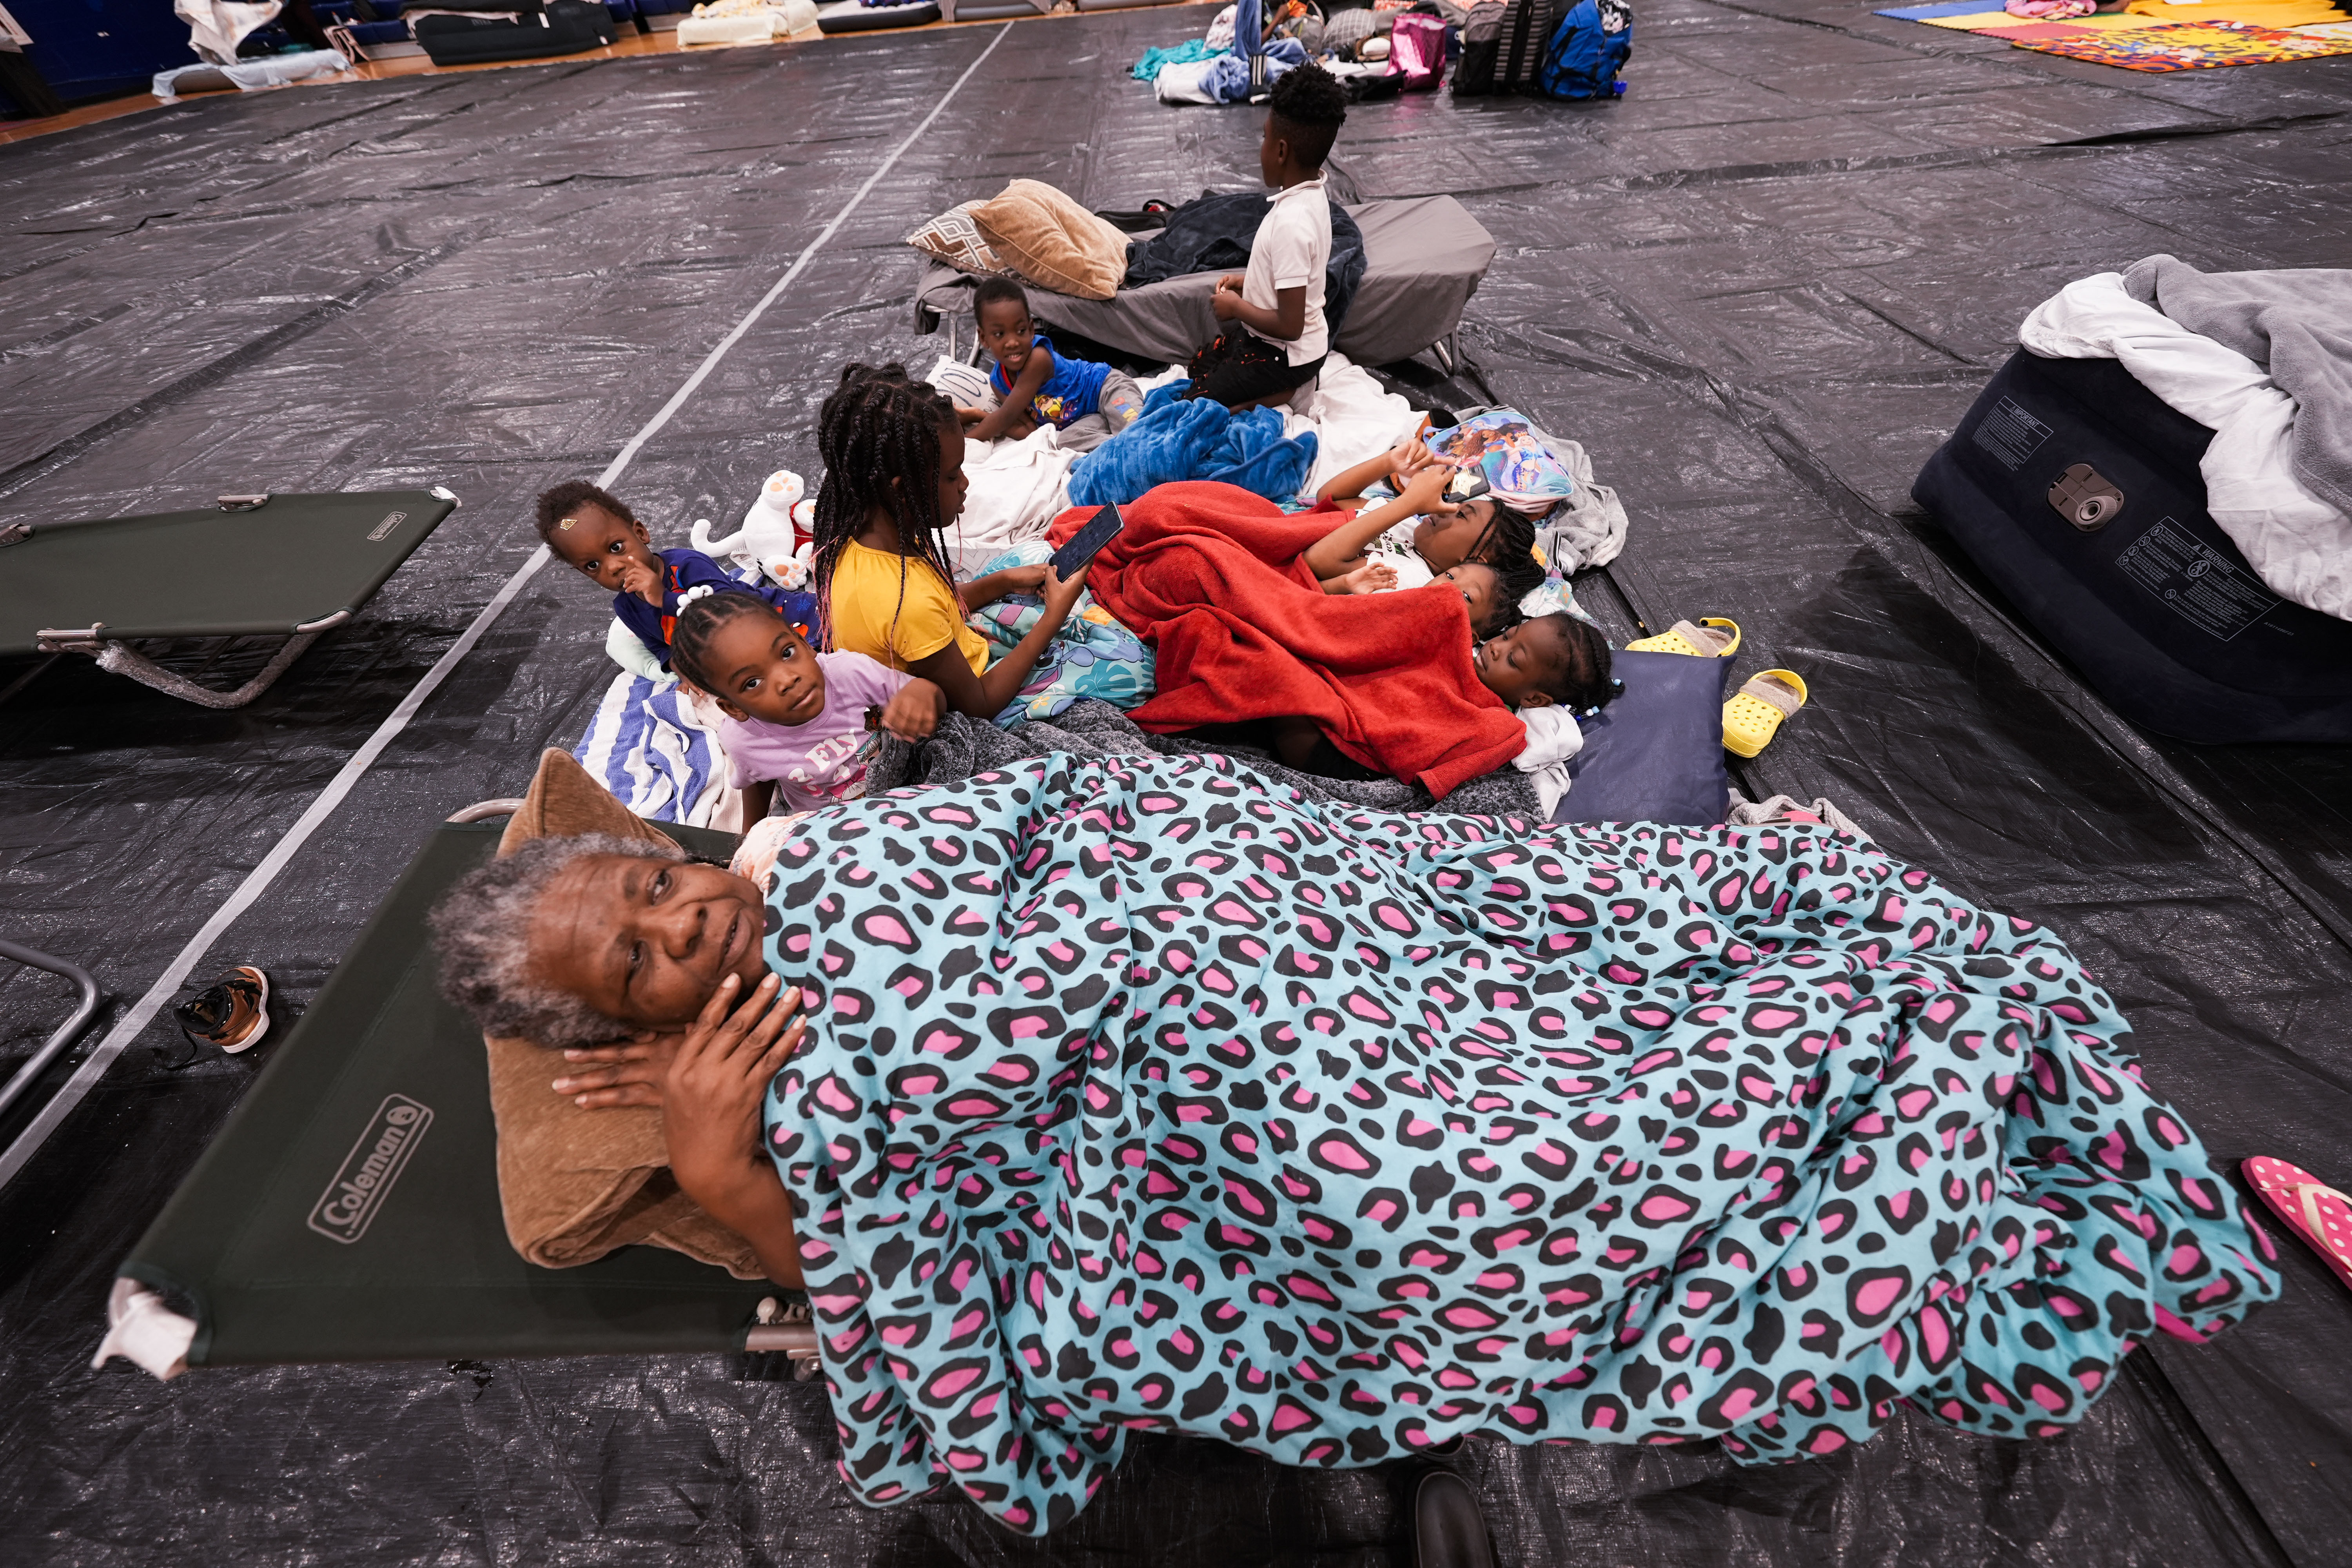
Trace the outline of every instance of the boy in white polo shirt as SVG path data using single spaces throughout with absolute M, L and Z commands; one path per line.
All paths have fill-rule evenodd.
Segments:
M 1332 225 L 1322 168 L 1346 115 L 1346 93 L 1338 80 L 1311 62 L 1287 72 L 1274 85 L 1260 152 L 1262 176 L 1277 193 L 1254 237 L 1247 272 L 1221 278 L 1212 300 L 1221 335 L 1194 354 L 1188 397 L 1209 397 L 1232 408 L 1283 403 L 1318 374 L 1329 347 L 1324 306 Z

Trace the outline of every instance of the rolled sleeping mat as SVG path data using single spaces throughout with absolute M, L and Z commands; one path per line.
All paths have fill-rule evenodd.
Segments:
M 507 21 L 495 16 L 436 15 L 418 17 L 412 26 L 416 39 L 436 66 L 557 58 L 612 45 L 617 32 L 605 5 L 590 0 L 552 0 L 541 11 L 525 10 L 520 21 Z
M 915 26 L 942 20 L 941 9 L 935 0 L 913 0 L 909 3 L 867 6 L 859 0 L 837 0 L 819 7 L 819 30 L 828 35 L 835 35 Z

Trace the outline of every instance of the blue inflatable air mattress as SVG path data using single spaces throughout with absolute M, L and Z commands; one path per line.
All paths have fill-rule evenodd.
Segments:
M 1933 515 L 2048 643 L 2067 658 L 2116 711 L 2147 730 L 2196 742 L 2352 742 L 2352 624 L 2285 601 L 2270 591 L 2208 512 L 2200 461 L 2212 433 L 2166 405 L 2113 359 L 2044 359 L 2021 350 L 2000 373 L 1915 481 L 1913 498 Z

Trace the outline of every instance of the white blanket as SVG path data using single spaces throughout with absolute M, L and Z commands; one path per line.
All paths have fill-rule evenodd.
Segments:
M 1329 353 L 1315 388 L 1308 395 L 1305 412 L 1285 411 L 1284 432 L 1286 438 L 1312 431 L 1318 437 L 1318 457 L 1301 493 L 1309 497 L 1346 469 L 1387 451 L 1413 433 L 1421 416 L 1403 397 L 1384 391 L 1370 374 L 1336 352 Z
M 2297 405 L 2260 364 L 2221 343 L 2194 332 L 2126 292 L 2121 273 L 2108 272 L 2071 283 L 2029 315 L 2018 333 L 2022 347 L 2046 357 L 2115 358 L 2168 405 L 2216 432 L 2201 461 L 2211 518 L 2230 536 L 2267 586 L 2286 599 L 2338 618 L 2352 619 L 2352 520 L 2301 486 L 2290 460 Z

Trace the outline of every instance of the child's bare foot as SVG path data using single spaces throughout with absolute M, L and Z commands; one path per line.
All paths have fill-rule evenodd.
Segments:
M 1387 591 L 1395 588 L 1397 580 L 1394 568 L 1385 562 L 1376 558 L 1369 559 L 1356 568 L 1343 574 L 1339 580 L 1343 591 L 1351 594 L 1370 594 Z

